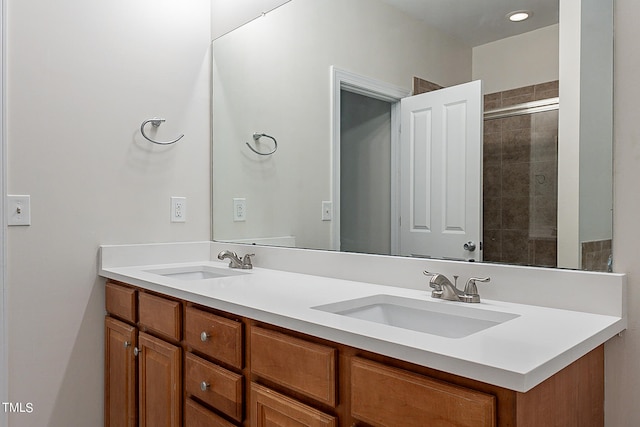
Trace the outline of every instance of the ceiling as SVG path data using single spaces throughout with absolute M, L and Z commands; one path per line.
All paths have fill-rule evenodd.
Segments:
M 559 0 L 381 0 L 394 6 L 410 15 L 415 16 L 442 31 L 449 34 L 470 47 L 476 46 L 558 23 L 558 10 Z M 533 12 L 532 17 L 525 21 L 518 23 L 511 22 L 505 17 L 508 13 L 517 10 L 528 10 Z

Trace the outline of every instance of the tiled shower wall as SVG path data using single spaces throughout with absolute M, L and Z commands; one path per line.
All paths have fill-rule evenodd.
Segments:
M 558 110 L 488 120 L 484 122 L 483 196 L 484 261 L 556 267 L 557 247 L 557 151 Z M 558 81 L 491 94 L 485 96 L 485 111 L 558 96 Z
M 484 261 L 552 267 L 557 266 L 557 150 L 558 110 L 484 121 L 483 194 L 483 257 Z M 496 109 L 545 99 L 558 97 L 558 81 L 546 83 L 485 95 L 484 112 Z M 612 243 L 611 239 L 591 242 L 582 242 L 582 270 L 608 271 Z M 442 86 L 414 76 L 413 83 L 413 95 L 441 89 Z

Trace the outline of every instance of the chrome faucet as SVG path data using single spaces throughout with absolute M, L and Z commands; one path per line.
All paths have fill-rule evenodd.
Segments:
M 454 284 L 444 275 L 440 273 L 432 273 L 425 271 L 422 273 L 430 277 L 429 284 L 433 290 L 431 294 L 432 298 L 438 298 L 446 300 L 473 303 L 480 303 L 480 297 L 477 289 L 476 282 L 489 282 L 491 278 L 470 278 L 466 283 L 464 291 L 459 290 L 457 287 L 457 280 L 458 276 L 454 276 Z
M 230 259 L 229 267 L 232 268 L 248 269 L 252 269 L 252 263 L 250 257 L 256 254 L 247 254 L 243 256 L 242 261 L 235 252 L 227 250 L 222 250 L 218 255 L 218 259 L 222 260 L 226 259 Z

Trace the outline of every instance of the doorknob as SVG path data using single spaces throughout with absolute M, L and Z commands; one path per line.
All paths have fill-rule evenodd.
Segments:
M 474 242 L 470 241 L 463 245 L 464 250 L 467 251 L 471 252 L 475 251 L 476 247 L 476 245 Z

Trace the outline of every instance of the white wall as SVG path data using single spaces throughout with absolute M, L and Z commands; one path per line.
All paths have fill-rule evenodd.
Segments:
M 291 0 L 211 0 L 211 4 L 212 40 L 213 40 L 238 27 L 260 16 L 262 13 L 270 11 Z
M 612 155 L 609 143 L 613 118 L 611 114 L 613 98 L 611 88 L 613 55 L 610 49 L 614 42 L 610 32 L 613 27 L 612 3 L 598 0 L 570 0 L 561 2 L 560 13 L 562 25 L 560 36 L 560 52 L 563 59 L 560 65 L 560 105 L 558 159 L 558 169 L 562 172 L 558 181 L 558 266 L 578 269 L 581 264 L 581 242 L 610 239 L 612 234 L 611 219 L 612 195 L 611 171 Z
M 33 402 L 34 413 L 11 415 L 10 427 L 51 426 L 100 426 L 103 422 L 103 347 L 104 282 L 97 277 L 97 245 L 107 243 L 206 240 L 210 237 L 210 0 L 110 0 L 8 0 L 8 83 L 7 98 L 8 190 L 9 194 L 31 194 L 32 226 L 8 229 L 8 281 L 9 398 L 13 402 Z M 164 140 L 183 132 L 185 136 L 176 147 L 152 146 L 139 135 L 140 122 L 157 115 L 167 119 L 156 136 Z M 169 223 L 169 196 L 187 196 L 187 223 Z
M 640 129 L 637 124 L 640 113 L 640 82 L 637 71 L 640 67 L 640 52 L 637 48 L 637 41 L 640 37 L 640 29 L 637 24 L 637 18 L 640 14 L 640 2 L 633 0 L 616 0 L 614 16 L 615 28 L 614 77 L 614 219 L 613 240 L 614 270 L 628 274 L 628 330 L 606 345 L 605 360 L 606 368 L 605 409 L 606 427 L 623 427 L 640 425 L 640 411 L 636 410 L 640 391 L 640 299 L 640 267 L 637 244 L 640 239 L 640 226 L 637 218 L 640 207 L 640 193 L 637 186 L 640 181 Z
M 519 35 L 507 38 L 473 48 L 473 80 L 482 79 L 484 93 L 493 93 L 551 81 L 558 80 L 559 62 L 559 26 L 556 24 Z
M 582 31 L 580 91 L 581 95 L 580 144 L 580 218 L 579 241 L 583 242 L 612 239 L 612 148 L 609 142 L 611 138 L 613 126 L 613 95 L 612 91 L 613 71 L 613 8 L 611 2 L 599 0 L 582 0 L 582 27 L 588 31 Z
M 469 81 L 471 77 L 471 51 L 407 15 L 401 13 L 382 2 L 371 0 L 296 0 L 216 40 L 214 44 L 214 199 L 213 210 L 215 239 L 230 239 L 294 235 L 299 247 L 331 248 L 330 222 L 321 222 L 321 201 L 331 199 L 331 94 L 330 65 L 410 89 L 412 76 L 417 75 L 445 86 Z M 245 145 L 255 130 L 278 138 L 279 148 L 273 156 L 261 158 L 251 153 Z M 232 199 L 241 197 L 247 200 L 247 222 L 234 222 L 232 218 Z M 264 138 L 263 151 L 271 148 Z
M 188 26 L 176 28 L 183 20 L 152 18 L 164 1 L 122 1 L 103 2 L 82 0 L 9 0 L 8 164 L 10 193 L 30 193 L 33 198 L 33 226 L 9 229 L 8 264 L 10 371 L 10 398 L 15 401 L 34 401 L 35 413 L 12 417 L 10 427 L 35 426 L 99 426 L 102 422 L 103 283 L 96 276 L 96 249 L 98 243 L 117 243 L 207 239 L 209 235 L 208 103 L 207 49 L 208 37 L 207 5 L 185 3 L 183 12 L 194 11 Z M 640 201 L 637 185 L 640 180 L 640 131 L 638 127 L 640 84 L 635 71 L 640 68 L 639 31 L 635 17 L 640 15 L 640 4 L 635 0 L 616 0 L 614 199 L 614 250 L 616 271 L 628 273 L 629 329 L 606 345 L 606 426 L 613 427 L 640 425 L 640 412 L 636 410 L 640 386 L 640 265 L 637 261 Z M 166 136 L 185 131 L 185 143 L 166 151 L 142 144 L 136 130 L 141 120 L 152 114 L 167 115 Z M 168 224 L 168 197 L 178 193 L 189 197 L 189 216 L 187 224 Z M 74 196 L 73 211 L 56 199 Z

